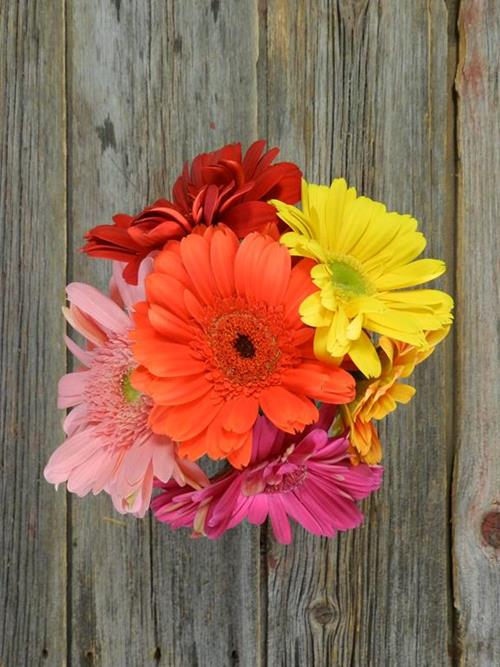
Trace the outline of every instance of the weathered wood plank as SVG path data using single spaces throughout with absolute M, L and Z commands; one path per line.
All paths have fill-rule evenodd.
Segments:
M 168 183 L 172 183 L 181 163 L 199 152 L 214 149 L 226 143 L 239 140 L 247 145 L 257 137 L 257 86 L 256 63 L 258 55 L 257 6 L 253 1 L 225 2 L 190 2 L 173 2 L 167 18 L 167 37 L 170 48 L 157 45 L 158 71 L 168 73 L 169 89 L 167 109 L 161 109 L 162 91 L 158 91 L 158 104 L 151 109 L 151 116 L 163 121 L 166 127 L 164 143 L 166 159 L 158 158 L 166 170 Z M 260 555 L 259 530 L 248 526 L 241 527 L 214 543 L 204 540 L 191 541 L 186 532 L 174 534 L 156 523 L 153 527 L 153 582 L 155 594 L 155 612 L 161 650 L 165 665 L 190 667 L 194 665 L 254 667 L 260 665 L 263 628 L 260 616 Z M 163 24 L 156 12 L 153 17 L 153 25 Z
M 460 665 L 488 667 L 500 664 L 500 634 L 497 627 L 500 614 L 500 463 L 498 442 L 500 393 L 499 388 L 498 322 L 500 277 L 498 219 L 500 196 L 498 191 L 500 122 L 499 70 L 500 66 L 500 5 L 492 0 L 464 0 L 459 17 L 459 64 L 457 72 L 459 173 L 457 275 L 457 382 L 459 387 L 456 413 L 458 446 L 455 465 L 453 514 L 454 536 L 454 577 L 458 627 L 458 648 L 461 653 Z
M 288 155 L 303 163 L 310 181 L 344 175 L 364 193 L 385 201 L 390 208 L 415 214 L 429 238 L 429 255 L 444 257 L 453 269 L 453 207 L 447 203 L 453 201 L 452 118 L 448 116 L 451 94 L 447 43 L 448 19 L 445 2 L 376 1 L 301 3 L 276 0 L 267 3 L 267 68 L 265 80 L 269 139 L 282 145 Z M 383 433 L 386 472 L 384 488 L 365 508 L 368 518 L 363 528 L 333 541 L 319 540 L 297 529 L 295 545 L 284 549 L 270 540 L 268 610 L 269 624 L 268 665 L 450 665 L 448 651 L 450 610 L 448 512 L 452 419 L 451 347 L 449 343 L 416 373 L 417 396 L 412 404 L 389 418 Z M 448 290 L 452 284 L 452 272 L 439 284 Z
M 66 357 L 62 339 L 63 327 L 60 314 L 65 278 L 66 211 L 65 204 L 64 15 L 62 1 L 45 4 L 21 1 L 0 3 L 0 249 L 0 447 L 0 666 L 7 667 L 22 665 L 64 665 L 66 657 L 66 511 L 64 491 L 57 494 L 43 481 L 42 472 L 49 454 L 62 439 L 60 419 L 55 407 L 58 377 L 65 371 Z
M 186 158 L 238 138 L 248 143 L 255 138 L 257 117 L 256 103 L 257 15 L 255 3 L 184 2 L 106 3 L 96 0 L 84 4 L 73 1 L 68 3 L 71 126 L 69 151 L 71 198 L 72 246 L 78 248 L 84 230 L 100 221 L 108 221 L 115 210 L 136 211 L 167 191 Z M 118 517 L 123 524 L 108 521 L 116 517 L 107 498 L 73 500 L 73 548 L 72 664 L 114 665 L 259 665 L 260 655 L 259 586 L 259 531 L 243 528 L 216 544 L 190 540 L 187 533 L 173 534 L 164 526 Z M 108 266 L 80 256 L 74 260 L 72 278 L 105 284 Z

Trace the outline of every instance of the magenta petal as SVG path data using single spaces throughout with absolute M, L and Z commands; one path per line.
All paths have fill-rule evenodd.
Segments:
M 292 492 L 287 494 L 286 503 L 287 511 L 292 518 L 304 528 L 315 535 L 328 536 L 333 536 L 335 532 L 330 523 L 325 519 L 326 513 L 322 511 L 318 503 L 316 503 L 311 506 L 304 502 L 300 495 Z
M 266 497 L 263 493 L 261 495 L 253 497 L 249 499 L 247 515 L 248 521 L 252 524 L 260 525 L 265 521 L 268 515 L 268 502 Z
M 269 515 L 271 520 L 271 524 L 277 541 L 283 544 L 290 544 L 292 539 L 292 534 L 290 525 L 287 514 L 281 499 L 280 494 L 276 494 L 271 498 L 269 500 Z

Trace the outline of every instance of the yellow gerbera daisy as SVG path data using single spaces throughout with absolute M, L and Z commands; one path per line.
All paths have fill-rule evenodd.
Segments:
M 414 260 L 425 249 L 426 241 L 422 233 L 418 232 L 416 220 L 410 216 L 387 211 L 385 206 L 366 197 L 357 197 L 355 188 L 348 188 L 344 179 L 335 179 L 330 187 L 302 182 L 302 210 L 276 200 L 270 202 L 277 208 L 278 216 L 294 230 L 284 234 L 281 239 L 293 255 L 312 258 L 316 262 L 311 271 L 312 280 L 319 289 L 301 303 L 300 312 L 303 321 L 316 329 L 314 344 L 317 358 L 339 360 L 347 353 L 366 377 L 378 377 L 381 372 L 380 360 L 368 332 L 384 335 L 420 348 L 426 348 L 425 332 L 439 329 L 451 322 L 453 302 L 450 296 L 442 291 L 426 289 L 412 290 L 404 289 L 427 282 L 441 275 L 446 269 L 444 261 L 433 259 Z

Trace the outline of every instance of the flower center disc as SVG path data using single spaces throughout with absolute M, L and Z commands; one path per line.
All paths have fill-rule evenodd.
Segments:
M 350 257 L 346 257 L 341 259 L 333 259 L 328 265 L 331 275 L 331 279 L 334 287 L 340 291 L 344 296 L 351 297 L 361 296 L 372 293 L 373 289 L 364 274 L 362 268 L 357 261 Z
M 98 434 L 106 438 L 109 443 L 116 447 L 129 446 L 147 430 L 147 421 L 152 405 L 151 399 L 134 389 L 130 382 L 130 375 L 135 365 L 130 348 L 130 344 L 126 336 L 118 335 L 96 350 L 92 363 L 88 372 L 85 392 L 89 421 L 94 424 Z
M 251 358 L 255 356 L 255 348 L 253 343 L 251 339 L 245 334 L 238 333 L 233 345 L 242 358 Z
M 281 352 L 278 340 L 265 318 L 249 310 L 235 310 L 220 315 L 211 321 L 208 331 L 208 337 L 215 364 L 228 380 L 235 384 L 242 385 L 251 385 L 260 384 L 273 373 L 277 366 L 281 356 Z
M 279 483 L 275 484 L 267 484 L 264 492 L 270 494 L 277 493 L 286 493 L 300 486 L 304 481 L 307 475 L 307 468 L 305 465 L 301 465 L 294 470 L 284 475 Z

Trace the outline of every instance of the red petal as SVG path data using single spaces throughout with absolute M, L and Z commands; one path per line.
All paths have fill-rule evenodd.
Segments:
M 239 204 L 225 211 L 221 216 L 220 221 L 232 228 L 239 238 L 243 238 L 253 231 L 263 231 L 266 225 L 276 222 L 277 218 L 276 213 L 276 209 L 271 205 L 264 202 L 253 201 Z

